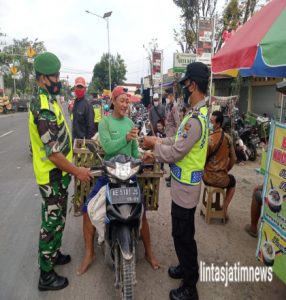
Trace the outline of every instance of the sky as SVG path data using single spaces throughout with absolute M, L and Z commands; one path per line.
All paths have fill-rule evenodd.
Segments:
M 0 0 L 0 32 L 5 33 L 7 37 L 0 37 L 0 42 L 5 42 L 7 46 L 15 39 L 29 38 L 31 40 L 37 39 L 44 42 L 47 50 L 56 54 L 62 62 L 61 77 L 69 76 L 69 81 L 72 85 L 75 76 L 84 76 L 87 81 L 91 81 L 93 66 L 100 61 L 102 54 L 108 52 L 107 24 L 105 20 L 85 12 L 87 10 L 102 16 L 106 12 L 113 11 L 109 20 L 110 52 L 113 56 L 119 53 L 124 60 L 127 67 L 126 82 L 131 83 L 140 83 L 140 78 L 148 75 L 148 68 L 147 53 L 143 46 L 147 46 L 152 39 L 157 38 L 158 49 L 163 49 L 163 69 L 165 73 L 173 65 L 173 53 L 180 49 L 176 44 L 173 37 L 173 29 L 180 30 L 180 9 L 170 0 L 65 0 Z

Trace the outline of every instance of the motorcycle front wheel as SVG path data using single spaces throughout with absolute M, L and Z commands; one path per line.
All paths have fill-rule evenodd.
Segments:
M 132 261 L 136 258 L 134 256 L 129 260 L 124 259 L 121 253 L 120 255 L 121 269 L 122 296 L 122 300 L 133 300 L 134 298 L 134 294 L 133 275 L 133 266 L 134 262 Z

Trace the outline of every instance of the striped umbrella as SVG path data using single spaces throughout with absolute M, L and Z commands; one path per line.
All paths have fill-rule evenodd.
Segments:
M 241 76 L 253 76 L 286 77 L 286 0 L 272 0 L 258 12 L 235 33 L 216 54 L 212 59 L 212 69 L 213 73 L 223 73 L 235 75 L 239 72 Z

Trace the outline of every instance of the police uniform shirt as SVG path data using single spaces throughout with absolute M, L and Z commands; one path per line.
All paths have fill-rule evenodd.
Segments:
M 174 100 L 174 102 L 171 106 L 170 102 L 166 107 L 166 120 L 165 124 L 166 128 L 165 130 L 166 134 L 167 137 L 171 137 L 175 135 L 180 124 L 180 118 L 179 116 L 177 103 Z
M 190 118 L 185 127 L 184 133 L 175 141 L 175 137 L 170 138 L 162 139 L 162 144 L 156 144 L 154 151 L 155 157 L 157 162 L 173 163 L 178 161 L 182 159 L 192 148 L 195 143 L 200 140 L 202 132 L 201 125 L 199 120 L 195 118 Z M 173 201 L 178 205 L 184 208 L 190 209 L 190 208 L 196 207 L 199 201 L 201 188 L 201 184 L 195 185 L 189 185 L 183 184 L 179 182 L 172 178 L 171 183 L 171 196 Z M 193 110 L 197 110 L 201 107 L 205 105 L 205 100 L 202 100 L 193 107 Z

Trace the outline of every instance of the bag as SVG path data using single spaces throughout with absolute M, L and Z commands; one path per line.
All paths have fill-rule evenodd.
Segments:
M 98 244 L 100 244 L 104 241 L 105 231 L 105 226 L 106 206 L 106 202 L 105 204 L 106 196 L 106 186 L 105 184 L 98 192 L 89 202 L 88 204 L 87 211 L 92 224 L 95 226 L 98 233 Z

